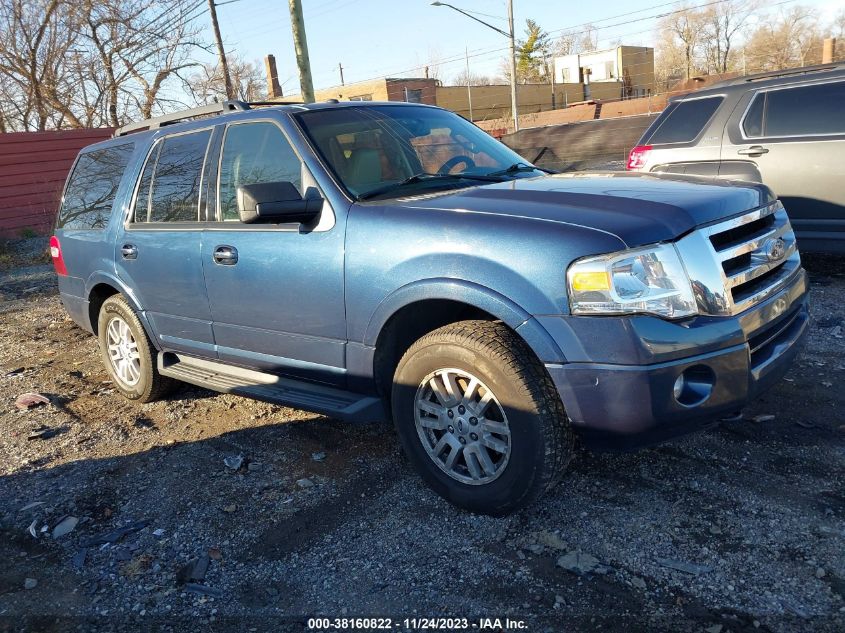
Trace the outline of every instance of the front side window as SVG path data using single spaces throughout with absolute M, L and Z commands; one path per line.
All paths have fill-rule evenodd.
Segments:
M 845 117 L 841 111 L 845 102 L 845 82 L 837 82 L 769 91 L 767 95 L 764 130 L 763 135 L 768 137 L 825 135 L 830 134 L 845 134 Z
M 691 142 L 697 138 L 723 101 L 723 97 L 712 97 L 682 101 L 673 107 L 668 107 L 661 116 L 647 143 L 651 145 Z
M 148 159 L 142 174 L 135 206 L 135 222 L 196 222 L 199 218 L 200 191 L 204 161 L 207 148 L 211 135 L 211 129 L 203 131 L 166 137 L 160 142 L 156 144 Z
M 57 220 L 57 228 L 68 230 L 77 229 L 103 229 L 108 222 L 118 188 L 134 147 L 133 142 L 81 154 L 74 169 L 67 186 Z
M 302 164 L 280 128 L 269 121 L 229 125 L 226 132 L 220 166 L 219 187 L 219 197 L 221 213 L 223 221 L 238 220 L 239 216 L 236 199 L 238 187 L 251 184 L 275 182 L 290 182 L 302 193 Z
M 336 177 L 353 197 L 364 198 L 373 192 L 420 174 L 442 176 L 436 180 L 426 180 L 426 186 L 469 186 L 483 181 L 470 179 L 474 175 L 484 177 L 521 163 L 531 175 L 538 175 L 523 158 L 466 120 L 448 111 L 420 106 L 381 105 L 366 107 L 347 107 L 304 112 L 296 115 L 306 134 Z M 456 176 L 451 181 L 445 175 Z

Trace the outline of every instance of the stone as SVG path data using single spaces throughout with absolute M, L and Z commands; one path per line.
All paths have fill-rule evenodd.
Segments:
M 79 521 L 76 517 L 68 516 L 60 521 L 53 529 L 52 535 L 53 539 L 58 539 L 74 530 Z
M 601 565 L 599 560 L 590 554 L 577 551 L 572 551 L 557 558 L 556 565 L 579 576 L 596 571 Z
M 693 575 L 700 575 L 712 571 L 712 567 L 672 559 L 658 558 L 657 562 L 662 566 Z

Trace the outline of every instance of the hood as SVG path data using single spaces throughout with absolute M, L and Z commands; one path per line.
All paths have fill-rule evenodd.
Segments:
M 578 225 L 614 234 L 630 247 L 674 239 L 700 225 L 723 219 L 774 201 L 772 192 L 764 185 L 673 175 L 660 175 L 619 172 L 615 173 L 579 173 L 520 179 L 399 201 L 404 206 L 425 209 L 451 210 L 538 219 Z

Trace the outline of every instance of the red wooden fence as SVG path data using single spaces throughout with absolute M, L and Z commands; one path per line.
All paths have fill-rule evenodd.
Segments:
M 24 132 L 0 134 L 0 235 L 7 237 L 17 237 L 27 230 L 43 233 L 49 231 L 53 223 L 64 183 L 70 168 L 79 150 L 87 145 L 111 137 L 111 128 L 41 132 Z

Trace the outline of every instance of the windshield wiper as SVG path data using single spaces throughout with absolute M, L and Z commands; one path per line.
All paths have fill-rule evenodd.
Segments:
M 557 172 L 527 164 L 528 163 L 515 163 L 504 169 L 488 173 L 487 176 L 495 177 L 508 175 L 520 172 L 531 171 L 540 171 L 549 174 L 553 174 Z
M 470 174 L 466 173 L 450 174 L 432 173 L 422 172 L 411 176 L 402 181 L 388 184 L 360 194 L 355 198 L 359 201 L 367 200 L 377 196 L 397 190 L 409 185 L 421 182 L 447 180 L 451 181 L 458 180 L 473 180 L 489 182 L 500 182 L 502 179 L 495 174 Z

